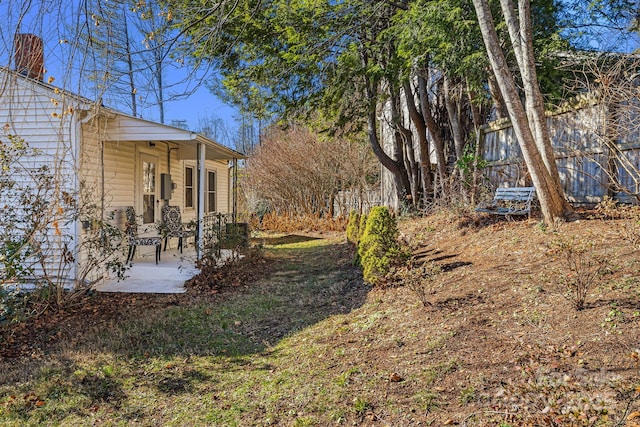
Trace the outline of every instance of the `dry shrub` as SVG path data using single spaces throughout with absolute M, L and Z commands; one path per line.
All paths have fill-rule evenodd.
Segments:
M 217 293 L 227 288 L 235 287 L 252 282 L 258 278 L 264 277 L 273 266 L 273 262 L 268 262 L 265 258 L 261 247 L 255 246 L 245 250 L 242 257 L 235 257 L 229 260 L 225 263 L 221 263 L 219 259 L 215 257 L 206 257 L 197 262 L 197 266 L 200 271 L 199 274 L 190 279 L 185 283 L 185 287 L 190 290 L 207 293 Z
M 620 220 L 620 225 L 619 230 L 622 239 L 632 245 L 635 250 L 640 250 L 640 206 L 620 205 L 615 199 L 605 196 L 601 202 L 595 207 L 593 217 L 598 219 L 609 220 Z
M 425 308 L 432 305 L 429 299 L 434 293 L 434 288 L 435 280 L 442 271 L 441 267 L 433 262 L 429 262 L 421 265 L 416 265 L 412 262 L 409 262 L 392 272 L 393 280 L 399 282 L 410 289 L 418 298 Z
M 287 222 L 310 222 L 307 218 L 316 216 L 320 219 L 326 216 L 333 216 L 335 208 L 339 212 L 348 212 L 349 207 L 340 195 L 341 191 L 350 190 L 358 194 L 366 194 L 370 187 L 370 179 L 375 176 L 378 169 L 370 148 L 360 141 L 352 141 L 340 139 L 330 139 L 301 126 L 293 125 L 285 129 L 275 127 L 271 128 L 248 162 L 241 184 L 248 210 L 259 215 L 268 211 L 288 215 Z M 317 219 L 311 223 L 318 223 Z
M 560 237 L 549 243 L 550 254 L 559 258 L 563 265 L 562 269 L 558 271 L 558 280 L 556 284 L 558 292 L 570 302 L 576 310 L 584 310 L 588 295 L 603 279 L 605 275 L 611 273 L 612 262 L 610 253 L 599 251 L 594 240 L 588 236 L 574 237 Z
M 633 246 L 634 250 L 640 250 L 640 207 L 636 206 L 629 206 L 624 209 L 620 231 L 622 239 L 626 241 Z
M 283 232 L 294 232 L 298 231 L 315 232 L 344 232 L 346 229 L 348 218 L 341 216 L 333 218 L 325 216 L 321 217 L 314 215 L 300 215 L 280 214 L 272 212 L 265 215 L 260 222 L 254 225 L 253 229 L 257 229 L 262 231 Z
M 608 220 L 615 219 L 619 219 L 623 217 L 624 213 L 624 208 L 618 204 L 616 200 L 611 198 L 608 196 L 604 196 L 602 201 L 595 206 L 594 213 L 594 217 L 600 219 Z

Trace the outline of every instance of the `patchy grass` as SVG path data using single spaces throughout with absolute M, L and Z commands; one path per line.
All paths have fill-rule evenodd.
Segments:
M 525 425 L 632 426 L 639 415 L 640 295 L 637 252 L 616 236 L 619 228 L 615 221 L 581 220 L 554 232 L 541 230 L 534 221 L 461 224 L 446 217 L 401 223 L 403 239 L 413 245 L 416 262 L 437 263 L 443 271 L 430 286 L 430 305 L 425 307 L 409 287 L 371 289 L 362 282 L 361 273 L 352 266 L 352 249 L 340 238 L 292 236 L 264 237 L 264 262 L 246 265 L 260 280 L 237 283 L 216 293 L 191 288 L 184 296 L 92 295 L 77 312 L 61 313 L 2 330 L 6 343 L 19 338 L 24 343 L 0 361 L 0 426 L 49 425 L 114 425 L 319 426 L 336 425 L 407 426 L 420 425 L 513 426 Z M 576 235 L 586 228 L 606 238 L 607 250 L 615 253 L 616 269 L 588 294 L 584 310 L 577 311 L 555 290 L 555 270 L 563 264 L 546 251 L 545 243 L 559 234 Z

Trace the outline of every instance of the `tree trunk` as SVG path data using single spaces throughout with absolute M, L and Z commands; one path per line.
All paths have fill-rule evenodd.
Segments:
M 509 117 L 507 112 L 503 97 L 492 70 L 488 74 L 488 86 L 489 90 L 493 103 L 496 114 L 497 119 L 501 119 Z
M 482 149 L 481 145 L 482 139 L 482 132 L 481 125 L 483 121 L 481 118 L 481 113 L 476 101 L 476 95 L 474 91 L 467 82 L 467 94 L 469 101 L 470 108 L 472 116 L 474 131 L 476 137 L 476 141 L 474 154 L 471 198 L 471 204 L 475 206 L 477 197 L 479 195 L 478 180 L 481 172 L 478 164 L 481 158 Z
M 445 104 L 450 124 L 453 137 L 456 156 L 456 160 L 462 159 L 464 152 L 465 141 L 461 123 L 460 122 L 460 116 L 458 113 L 458 106 L 461 101 L 460 97 L 458 93 L 454 94 L 454 89 L 452 86 L 451 81 L 447 76 L 444 76 L 444 92 Z M 456 88 L 455 92 L 458 92 Z
M 129 37 L 129 30 L 127 18 L 127 14 L 126 11 L 123 15 L 124 28 L 123 26 L 125 46 L 124 46 L 126 57 L 125 59 L 127 67 L 127 77 L 130 89 L 131 105 L 131 112 L 133 117 L 138 117 L 137 108 L 137 99 L 134 68 L 130 42 Z M 123 3 L 123 8 L 125 7 Z
M 417 181 L 415 171 L 415 156 L 413 150 L 413 139 L 411 131 L 404 127 L 400 106 L 400 90 L 393 85 L 388 84 L 391 92 L 389 102 L 391 113 L 391 123 L 394 133 L 395 150 L 394 154 L 401 171 L 406 177 L 406 181 L 403 182 L 406 189 L 405 200 L 413 204 L 417 198 L 416 191 Z
M 377 131 L 377 122 L 376 111 L 372 108 L 368 115 L 367 126 L 369 142 L 373 152 L 380 162 L 394 177 L 396 187 L 396 191 L 399 201 L 404 199 L 406 194 L 405 180 L 408 184 L 408 180 L 403 179 L 403 175 L 406 177 L 402 172 L 396 161 L 392 157 L 388 156 L 380 144 Z M 369 99 L 373 99 L 369 86 L 367 89 Z
M 433 192 L 432 187 L 430 159 L 430 151 L 429 142 L 427 136 L 427 129 L 424 117 L 418 110 L 415 103 L 414 93 L 411 87 L 411 82 L 408 80 L 403 84 L 409 115 L 416 129 L 420 151 L 419 153 L 420 161 L 421 184 L 423 196 L 425 203 L 429 193 Z
M 561 187 L 558 187 L 544 162 L 543 155 L 539 150 L 527 115 L 520 99 L 514 79 L 510 72 L 498 38 L 493 19 L 487 0 L 473 0 L 479 24 L 490 62 L 503 97 L 516 135 L 533 182 L 536 188 L 544 220 L 548 224 L 553 225 L 556 220 L 564 219 L 564 215 L 567 210 L 566 202 L 561 191 Z M 538 143 L 550 145 L 549 139 Z M 527 84 L 538 84 L 531 81 Z M 554 161 L 552 166 L 557 168 Z
M 558 188 L 562 188 L 554 154 L 550 139 L 544 107 L 544 100 L 538 82 L 532 40 L 530 5 L 529 1 L 518 0 L 518 16 L 516 17 L 512 0 L 500 0 L 501 6 L 505 19 L 522 79 L 529 125 L 534 136 L 538 150 L 542 156 L 545 166 L 548 170 L 554 185 Z
M 428 97 L 428 93 L 426 79 L 419 75 L 418 80 L 421 110 L 425 120 L 425 123 L 433 141 L 437 164 L 437 168 L 440 187 L 440 193 L 444 195 L 445 191 L 444 185 L 446 174 L 446 161 L 444 153 L 444 144 L 442 136 L 442 130 L 435 120 L 431 109 L 431 105 Z

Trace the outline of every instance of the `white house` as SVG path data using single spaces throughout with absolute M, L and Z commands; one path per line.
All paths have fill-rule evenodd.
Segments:
M 0 140 L 14 134 L 23 139 L 30 147 L 38 150 L 37 155 L 29 158 L 30 165 L 22 165 L 28 168 L 48 165 L 60 178 L 58 182 L 60 199 L 50 201 L 61 217 L 54 231 L 60 237 L 50 250 L 67 251 L 67 260 L 73 260 L 66 279 L 72 282 L 77 281 L 82 262 L 90 256 L 81 249 L 87 226 L 79 218 L 65 217 L 64 207 L 70 203 L 92 205 L 102 218 L 121 223 L 125 207 L 132 206 L 138 214 L 142 232 L 147 224 L 148 233 L 158 235 L 153 225 L 161 221 L 161 206 L 166 205 L 179 206 L 184 221 L 196 220 L 202 228 L 202 219 L 209 213 L 235 213 L 234 198 L 234 167 L 243 155 L 197 133 L 130 116 L 56 87 L 49 81 L 43 81 L 42 61 L 29 61 L 23 68 L 17 60 L 15 69 L 0 68 L 0 126 L 4 131 Z M 155 249 L 148 247 L 138 250 L 138 256 L 146 256 Z M 99 277 L 103 272 L 95 271 L 90 276 Z M 59 261 L 53 256 L 52 263 Z

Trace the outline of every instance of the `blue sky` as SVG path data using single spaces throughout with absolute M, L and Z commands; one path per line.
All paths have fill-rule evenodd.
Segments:
M 77 64 L 82 60 L 77 53 L 74 62 L 70 59 L 73 53 L 72 43 L 60 43 L 61 40 L 73 39 L 69 29 L 86 19 L 81 12 L 82 0 L 61 1 L 57 0 L 33 0 L 29 2 L 22 2 L 11 0 L 0 0 L 0 14 L 3 18 L 3 25 L 0 29 L 0 65 L 13 65 L 9 57 L 12 47 L 14 34 L 18 32 L 35 34 L 44 40 L 44 58 L 46 73 L 45 81 L 49 76 L 55 77 L 54 85 L 73 91 L 92 98 L 85 90 L 88 85 L 81 83 L 78 66 L 68 67 L 72 63 Z M 189 128 L 196 131 L 201 119 L 210 118 L 222 119 L 229 132 L 233 134 L 237 126 L 234 118 L 239 113 L 234 108 L 225 104 L 215 96 L 204 85 L 200 85 L 188 98 L 165 102 L 165 123 L 170 124 L 172 120 L 186 120 Z M 165 100 L 172 94 L 189 92 L 196 86 L 197 79 L 192 79 L 185 84 L 170 87 L 165 96 Z M 180 69 L 176 65 L 171 67 L 166 77 L 167 85 L 183 80 L 186 73 L 185 68 Z M 138 113 L 146 119 L 159 121 L 159 113 L 157 108 L 141 109 Z M 115 104 L 110 107 L 118 108 Z

